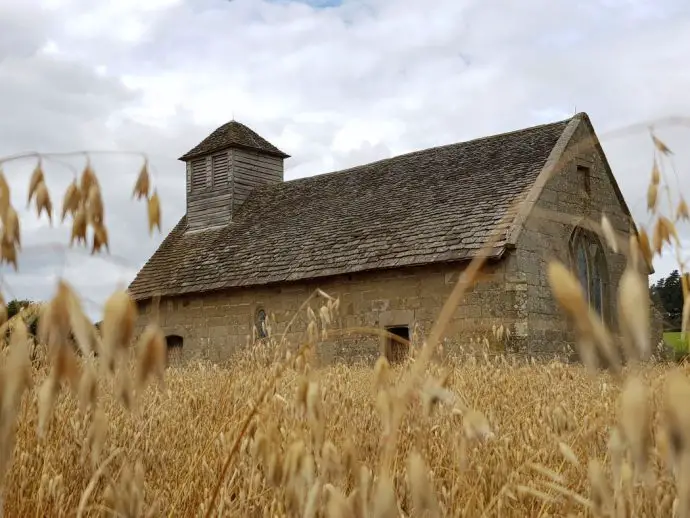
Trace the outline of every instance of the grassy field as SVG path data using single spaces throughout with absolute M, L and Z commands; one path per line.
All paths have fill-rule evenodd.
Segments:
M 673 347 L 674 351 L 681 353 L 688 353 L 688 338 L 682 339 L 682 332 L 666 332 L 662 335 L 664 339 L 669 346 Z
M 682 332 L 665 332 L 663 335 L 664 342 L 673 349 L 675 358 L 678 362 L 679 361 L 687 357 L 690 351 L 688 338 L 682 339 Z

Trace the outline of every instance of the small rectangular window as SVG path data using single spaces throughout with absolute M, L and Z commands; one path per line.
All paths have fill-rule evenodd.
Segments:
M 578 178 L 581 180 L 584 191 L 589 195 L 591 191 L 591 178 L 590 168 L 584 165 L 578 164 L 577 169 Z

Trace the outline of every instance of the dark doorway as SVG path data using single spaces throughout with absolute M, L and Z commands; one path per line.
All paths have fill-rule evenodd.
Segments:
M 385 331 L 395 336 L 388 336 L 386 343 L 386 355 L 390 363 L 397 363 L 403 361 L 408 355 L 410 334 L 408 326 L 388 326 Z
M 178 335 L 166 335 L 167 357 L 167 361 L 169 365 L 171 360 L 179 359 L 182 353 L 183 343 L 183 338 Z

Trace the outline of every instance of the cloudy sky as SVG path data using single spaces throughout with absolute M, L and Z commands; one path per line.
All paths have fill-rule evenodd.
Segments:
M 148 235 L 145 206 L 129 197 L 142 159 L 136 155 L 98 154 L 92 161 L 103 185 L 112 254 L 109 258 L 90 257 L 84 250 L 67 249 L 68 225 L 52 225 L 25 210 L 28 179 L 35 162 L 23 159 L 5 164 L 16 207 L 22 209 L 24 249 L 18 274 L 3 266 L 5 297 L 44 299 L 52 294 L 57 276 L 64 276 L 88 297 L 88 312 L 98 318 L 100 302 L 117 286 L 126 286 L 184 211 L 184 168 L 176 158 L 232 116 L 250 126 L 293 157 L 287 161 L 286 179 L 315 174 L 424 147 L 458 141 L 569 117 L 577 110 L 589 112 L 624 193 L 638 220 L 646 219 L 644 199 L 653 148 L 645 125 L 657 120 L 659 134 L 675 152 L 674 161 L 683 189 L 690 193 L 690 124 L 681 117 L 690 117 L 690 3 L 685 0 L 585 0 L 578 2 L 539 0 L 124 0 L 109 3 L 86 0 L 1 0 L 0 5 L 0 156 L 30 151 L 55 152 L 91 150 L 142 151 L 149 155 L 163 206 L 163 234 Z M 47 182 L 58 208 L 66 185 L 84 165 L 83 156 L 45 163 Z M 670 272 L 674 262 L 668 258 L 655 264 L 659 275 Z

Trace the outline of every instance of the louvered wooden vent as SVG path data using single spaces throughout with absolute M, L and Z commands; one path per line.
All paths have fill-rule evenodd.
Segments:
M 229 179 L 229 166 L 228 153 L 224 152 L 213 156 L 212 159 L 212 167 L 213 187 L 223 187 L 227 186 Z
M 201 158 L 192 162 L 191 182 L 191 190 L 196 191 L 204 189 L 206 185 L 206 163 L 205 158 Z

